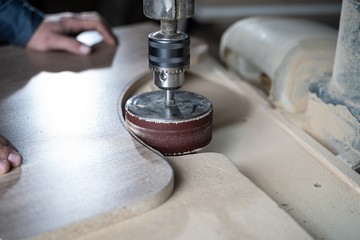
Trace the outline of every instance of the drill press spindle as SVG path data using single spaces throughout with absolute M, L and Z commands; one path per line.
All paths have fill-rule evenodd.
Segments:
M 160 31 L 152 33 L 148 36 L 149 51 L 148 55 L 149 67 L 153 72 L 153 79 L 156 86 L 165 91 L 156 91 L 144 93 L 134 96 L 127 101 L 125 107 L 125 116 L 127 127 L 142 140 L 165 155 L 175 155 L 188 153 L 196 151 L 204 147 L 211 141 L 212 133 L 212 105 L 210 101 L 199 94 L 177 90 L 184 84 L 185 72 L 190 66 L 190 36 L 183 32 L 177 30 L 177 21 L 191 17 L 194 12 L 194 0 L 144 0 L 144 13 L 147 17 L 161 21 Z

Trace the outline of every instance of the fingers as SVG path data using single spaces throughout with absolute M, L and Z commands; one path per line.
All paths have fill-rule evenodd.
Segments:
M 54 35 L 48 42 L 48 49 L 57 50 L 62 50 L 67 51 L 74 54 L 83 55 L 87 55 L 91 53 L 91 48 L 79 42 L 74 38 L 62 35 L 54 34 Z
M 86 55 L 91 52 L 91 48 L 75 40 L 75 38 L 65 35 L 63 28 L 61 24 L 48 21 L 44 21 L 33 35 L 26 47 L 30 49 L 42 52 L 53 50 L 62 50 L 81 55 Z
M 12 165 L 10 166 L 16 167 L 20 166 L 22 162 L 22 156 L 14 149 L 8 146 L 4 145 L 0 145 L 0 159 L 7 160 Z
M 11 168 L 10 164 L 7 160 L 3 159 L 0 159 L 0 174 L 3 174 L 9 172 Z
M 43 52 L 53 50 L 62 50 L 81 55 L 87 55 L 91 52 L 91 48 L 79 42 L 73 37 L 71 35 L 80 33 L 89 30 L 96 30 L 102 35 L 105 42 L 110 45 L 117 45 L 117 40 L 110 27 L 100 15 L 96 13 L 83 13 L 79 14 L 67 13 L 65 14 L 58 14 L 49 16 L 42 22 L 29 41 L 26 47 L 30 49 Z
M 11 144 L 11 142 L 4 137 L 0 135 L 0 160 L 6 160 L 12 165 L 10 166 L 16 167 L 20 166 L 22 162 L 22 157 L 19 153 L 17 149 Z
M 111 45 L 115 45 L 119 42 L 117 42 L 117 38 L 114 34 L 111 29 L 111 27 L 104 18 L 96 12 L 84 12 L 80 14 L 82 19 L 92 21 L 98 25 L 96 28 L 96 30 L 104 37 L 104 41 L 108 44 Z
M 19 167 L 22 163 L 23 160 L 21 155 L 17 152 L 11 152 L 8 157 L 8 161 L 9 161 L 12 167 Z
M 95 30 L 99 32 L 103 37 L 105 42 L 106 43 L 110 45 L 115 45 L 117 44 L 117 40 L 115 36 L 112 32 L 110 26 L 97 14 L 84 14 L 79 17 L 64 18 L 63 21 L 62 19 L 63 23 L 64 30 L 70 33 L 78 33 L 84 31 L 91 30 Z
M 91 48 L 75 40 L 75 38 L 62 34 L 60 30 L 58 25 L 49 22 L 45 22 L 41 24 L 28 43 L 26 47 L 30 49 L 42 52 L 53 50 L 62 50 L 67 51 L 74 54 L 83 55 L 87 55 L 91 52 Z
M 14 146 L 4 137 L 0 135 L 0 174 L 2 174 L 6 173 L 10 171 L 11 167 L 17 167 L 21 165 L 23 160 L 21 155 L 18 152 Z

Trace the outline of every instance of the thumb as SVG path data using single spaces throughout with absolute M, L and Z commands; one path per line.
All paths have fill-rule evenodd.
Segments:
M 58 35 L 57 37 L 53 38 L 52 39 L 51 43 L 49 43 L 49 47 L 50 49 L 59 50 L 63 50 L 74 54 L 81 55 L 86 55 L 90 54 L 92 49 L 90 47 L 79 42 L 74 38 L 62 35 Z

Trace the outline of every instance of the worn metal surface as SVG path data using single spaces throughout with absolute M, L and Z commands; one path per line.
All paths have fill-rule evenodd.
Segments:
M 158 20 L 174 21 L 191 17 L 194 13 L 194 0 L 143 0 L 143 10 L 146 17 Z

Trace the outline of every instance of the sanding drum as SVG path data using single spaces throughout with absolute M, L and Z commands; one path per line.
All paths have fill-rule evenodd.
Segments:
M 148 92 L 136 95 L 128 99 L 125 105 L 125 117 L 127 128 L 145 143 L 165 155 L 181 155 L 195 152 L 205 147 L 210 143 L 212 136 L 212 119 L 213 111 L 211 102 L 207 98 L 195 93 L 184 91 L 175 91 L 174 96 L 176 100 L 176 104 L 172 105 L 168 105 L 164 104 L 164 91 L 156 91 Z

